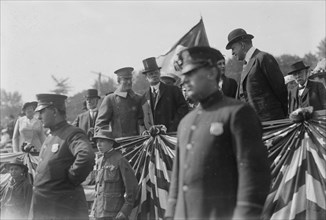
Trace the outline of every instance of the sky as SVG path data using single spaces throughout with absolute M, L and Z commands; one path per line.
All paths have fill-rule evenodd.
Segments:
M 165 53 L 186 33 L 199 21 L 202 16 L 210 45 L 220 50 L 227 58 L 231 58 L 231 52 L 225 49 L 229 32 L 236 28 L 243 28 L 254 37 L 253 42 L 254 46 L 275 56 L 286 54 L 302 56 L 310 52 L 315 53 L 319 44 L 325 37 L 326 6 L 325 1 L 230 1 L 102 1 L 15 1 L 1 0 L 1 66 L 0 70 L 1 78 L 1 88 L 9 92 L 19 91 L 24 102 L 35 100 L 35 95 L 39 93 L 48 93 L 56 87 L 51 75 L 60 79 L 69 78 L 68 83 L 71 87 L 70 96 L 92 87 L 98 76 L 91 72 L 100 72 L 107 76 L 115 77 L 113 71 L 126 66 L 131 66 L 137 69 L 143 69 L 142 60 L 152 56 L 156 57 Z

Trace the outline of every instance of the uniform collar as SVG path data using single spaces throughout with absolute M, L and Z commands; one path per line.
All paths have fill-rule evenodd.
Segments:
M 223 97 L 222 93 L 218 90 L 207 97 L 199 101 L 201 105 L 202 108 L 205 109 L 209 108 L 211 106 L 219 101 L 223 99 Z
M 50 133 L 52 133 L 60 129 L 69 123 L 66 122 L 68 121 L 63 120 L 65 121 L 60 122 L 52 127 L 50 129 Z
M 115 151 L 115 150 L 113 147 L 111 150 L 107 151 L 103 154 L 105 158 L 107 158 L 111 156 Z

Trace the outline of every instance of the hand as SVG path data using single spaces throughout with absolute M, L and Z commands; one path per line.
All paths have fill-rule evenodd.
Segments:
M 126 220 L 127 219 L 125 215 L 121 212 L 119 212 L 115 218 L 117 220 Z

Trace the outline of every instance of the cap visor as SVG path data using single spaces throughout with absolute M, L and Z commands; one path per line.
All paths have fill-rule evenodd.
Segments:
M 50 105 L 38 105 L 34 111 L 36 112 L 40 111 L 49 106 Z

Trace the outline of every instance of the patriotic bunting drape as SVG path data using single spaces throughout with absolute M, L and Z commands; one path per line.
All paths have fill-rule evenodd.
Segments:
M 300 123 L 294 123 L 287 119 L 263 123 L 264 132 L 263 140 L 268 149 L 272 175 L 273 180 L 270 193 L 267 198 L 264 209 L 263 214 L 264 219 L 304 219 L 308 220 L 313 219 L 326 219 L 326 111 L 314 112 L 313 119 Z M 116 139 L 121 145 L 118 149 L 122 152 L 134 168 L 139 184 L 136 206 L 133 211 L 131 219 L 163 219 L 167 199 L 175 148 L 177 140 L 175 134 L 165 134 L 151 135 L 149 134 L 145 136 L 139 136 Z M 29 168 L 29 170 L 34 176 L 38 157 L 23 153 L 9 153 L 5 154 L 0 154 L 0 166 L 18 156 L 22 158 Z M 2 189 L 8 177 L 8 174 L 1 174 L 0 185 Z M 92 190 L 93 186 L 87 189 Z

